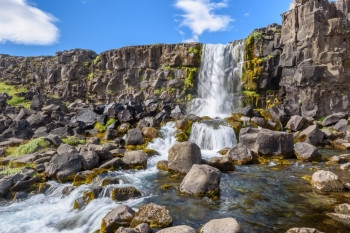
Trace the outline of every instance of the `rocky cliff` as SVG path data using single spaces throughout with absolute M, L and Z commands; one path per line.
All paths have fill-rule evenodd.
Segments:
M 283 68 L 281 85 L 286 93 L 286 98 L 284 104 L 291 114 L 301 114 L 305 116 L 318 117 L 341 111 L 350 112 L 350 86 L 349 82 L 350 78 L 350 42 L 349 20 L 350 0 L 339 0 L 336 2 L 329 2 L 326 0 L 295 0 L 291 5 L 290 10 L 282 15 L 283 25 L 282 23 L 281 43 L 283 50 L 281 57 L 280 64 Z
M 61 52 L 51 57 L 16 57 L 5 55 L 0 55 L 0 78 L 8 84 L 39 88 L 42 94 L 59 97 L 68 101 L 73 101 L 78 98 L 90 100 L 94 102 L 119 101 L 131 98 L 138 98 L 142 100 L 160 96 L 164 99 L 185 100 L 193 94 L 194 84 L 201 59 L 201 51 L 202 45 L 198 43 L 184 44 L 168 45 L 160 44 L 156 45 L 128 47 L 104 52 L 99 55 L 92 51 L 79 49 Z

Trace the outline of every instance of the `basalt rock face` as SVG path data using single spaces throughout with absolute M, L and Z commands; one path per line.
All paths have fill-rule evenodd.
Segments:
M 79 49 L 61 52 L 57 52 L 55 56 L 37 57 L 17 57 L 5 55 L 0 55 L 0 76 L 5 83 L 16 85 L 24 85 L 28 87 L 38 87 L 42 94 L 57 96 L 72 102 L 77 98 L 88 99 L 94 102 L 99 101 L 103 102 L 114 100 L 118 101 L 134 99 L 145 100 L 163 95 L 163 99 L 183 99 L 195 89 L 193 81 L 197 75 L 197 71 L 200 65 L 202 44 L 197 43 L 183 44 L 166 45 L 162 44 L 143 46 L 127 47 L 104 52 L 99 55 L 92 51 Z
M 350 25 L 349 21 L 350 17 L 350 0 L 339 0 L 336 2 L 330 2 L 326 0 L 295 0 L 291 5 L 290 10 L 282 15 L 282 22 L 281 44 L 283 47 L 283 52 L 281 56 L 280 64 L 283 68 L 282 79 L 279 86 L 283 87 L 286 93 L 284 104 L 292 115 L 299 114 L 309 117 L 318 117 L 327 115 L 338 112 L 345 112 L 349 113 L 350 109 L 350 60 L 349 56 L 350 50 Z

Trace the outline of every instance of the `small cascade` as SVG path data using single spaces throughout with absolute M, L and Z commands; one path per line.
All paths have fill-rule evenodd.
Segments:
M 226 126 L 222 124 L 224 122 L 214 121 L 203 121 L 200 123 L 195 123 L 192 125 L 192 129 L 189 141 L 196 143 L 202 150 L 208 150 L 216 152 L 227 147 L 233 147 L 237 143 L 234 131 L 231 127 Z
M 240 101 L 240 96 L 239 92 L 241 88 L 240 85 L 243 61 L 244 49 L 244 41 L 239 41 L 225 45 L 219 44 L 208 44 L 203 46 L 202 62 L 199 73 L 198 82 L 198 98 L 193 99 L 188 108 L 188 112 L 201 116 L 219 117 L 223 117 L 231 114 L 233 109 L 239 107 Z

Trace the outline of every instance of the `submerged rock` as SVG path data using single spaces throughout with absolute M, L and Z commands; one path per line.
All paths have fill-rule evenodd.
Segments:
M 201 153 L 200 149 L 195 143 L 189 142 L 180 142 L 171 147 L 168 153 L 168 169 L 173 172 L 188 173 L 191 168 L 193 164 L 201 164 Z
M 137 198 L 141 197 L 141 192 L 134 187 L 120 187 L 118 188 L 113 188 L 115 189 L 111 190 L 110 195 L 111 199 L 117 201 L 125 201 L 131 198 Z
M 122 204 L 121 204 L 106 215 L 102 220 L 101 224 L 100 233 L 114 233 L 118 228 L 122 226 L 127 228 L 130 224 L 135 215 L 135 211 L 126 205 Z
M 298 159 L 304 161 L 310 161 L 308 162 L 314 161 L 318 161 L 321 159 L 321 155 L 316 147 L 308 143 L 299 142 L 294 145 L 294 152 Z
M 149 224 L 152 228 L 161 228 L 168 227 L 172 225 L 172 218 L 169 213 L 169 212 L 165 206 L 155 205 L 157 204 L 151 203 L 150 204 L 146 204 L 140 207 L 139 211 L 136 215 L 132 220 L 130 224 L 131 227 L 135 227 L 141 223 L 145 223 Z
M 163 229 L 157 232 L 160 233 L 197 233 L 197 231 L 191 227 L 186 225 L 181 225 L 179 226 L 171 227 Z
M 323 232 L 316 230 L 318 229 L 312 228 L 307 228 L 301 227 L 303 228 L 293 228 L 289 229 L 286 233 L 323 233 Z
M 311 183 L 314 189 L 318 191 L 325 192 L 329 192 L 344 191 L 345 187 L 344 186 L 340 180 L 337 175 L 332 172 L 329 171 L 319 170 L 312 175 L 312 178 Z
M 221 175 L 221 171 L 216 168 L 212 167 L 208 165 L 202 165 L 194 164 L 190 170 L 186 175 L 180 185 L 179 191 L 184 194 L 187 194 L 193 196 L 216 196 L 219 194 L 219 190 Z
M 242 231 L 240 226 L 236 220 L 237 219 L 231 218 L 224 218 L 220 219 L 215 219 L 210 221 L 203 225 L 201 229 L 200 228 L 200 233 L 240 233 L 244 232 Z
M 220 170 L 221 171 L 234 171 L 235 169 L 234 163 L 227 157 L 212 157 L 206 160 L 205 159 L 205 163 L 210 166 L 214 167 Z

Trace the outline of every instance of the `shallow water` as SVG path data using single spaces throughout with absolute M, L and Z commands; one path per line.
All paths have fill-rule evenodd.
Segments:
M 160 187 L 165 184 L 179 185 L 183 177 L 175 176 L 156 170 L 157 161 L 167 159 L 167 151 L 176 141 L 174 137 L 176 131 L 173 123 L 169 123 L 161 129 L 162 137 L 149 144 L 149 148 L 156 149 L 160 154 L 149 159 L 148 168 L 142 171 L 114 171 L 104 175 L 118 177 L 123 180 L 123 184 L 117 185 L 109 185 L 105 189 L 112 187 L 133 185 L 142 192 L 142 198 L 129 200 L 124 203 L 136 209 L 142 205 L 151 202 L 164 205 L 169 209 L 175 225 L 185 224 L 197 228 L 206 222 L 214 218 L 233 217 L 239 221 L 245 232 L 283 232 L 292 227 L 315 227 L 322 231 L 330 233 L 336 232 L 341 233 L 350 232 L 346 228 L 327 217 L 326 213 L 332 211 L 336 205 L 350 199 L 350 193 L 333 193 L 329 195 L 320 195 L 313 192 L 309 182 L 302 178 L 319 169 L 328 169 L 334 171 L 345 182 L 350 182 L 350 172 L 338 170 L 338 166 L 329 166 L 322 163 L 302 163 L 292 160 L 292 165 L 277 165 L 273 163 L 261 165 L 237 166 L 236 171 L 229 173 L 223 173 L 220 186 L 221 191 L 219 200 L 212 200 L 208 198 L 194 198 L 179 196 L 176 189 L 164 190 Z M 93 201 L 83 210 L 73 210 L 74 200 L 80 197 L 84 191 L 88 190 L 95 185 L 85 185 L 78 187 L 68 195 L 63 195 L 61 190 L 70 185 L 51 182 L 51 188 L 44 194 L 36 195 L 24 201 L 0 203 L 0 232 L 14 233 L 19 232 L 91 232 L 98 229 L 102 218 L 111 210 L 120 204 L 103 195 L 103 191 L 99 198 Z M 321 149 L 324 158 L 337 154 L 345 153 Z M 218 156 L 215 151 L 203 151 L 203 157 Z

